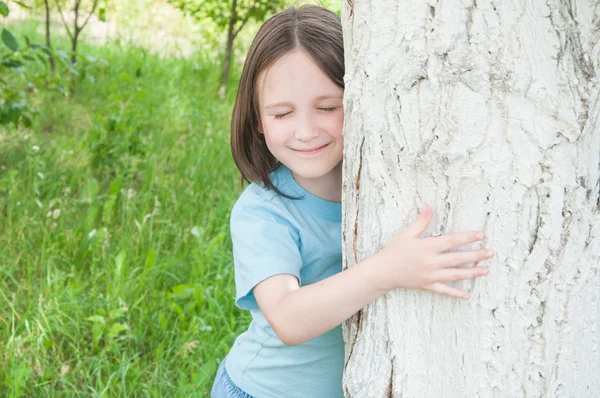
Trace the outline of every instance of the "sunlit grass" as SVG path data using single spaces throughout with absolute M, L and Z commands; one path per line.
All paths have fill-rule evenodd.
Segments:
M 216 94 L 220 68 L 214 59 L 200 55 L 190 60 L 160 59 L 140 49 L 110 43 L 100 48 L 81 44 L 81 55 L 93 55 L 87 74 L 80 77 L 74 99 L 55 92 L 36 94 L 43 115 L 30 130 L 14 129 L 0 131 L 0 396 L 207 396 L 219 361 L 225 356 L 234 338 L 247 327 L 248 317 L 233 306 L 234 289 L 228 226 L 229 211 L 240 191 L 239 179 L 229 152 L 229 120 L 234 88 L 223 102 Z

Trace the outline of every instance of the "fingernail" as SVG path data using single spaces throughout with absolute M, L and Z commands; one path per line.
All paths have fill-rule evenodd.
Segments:
M 485 256 L 492 257 L 494 255 L 494 251 L 492 250 L 488 250 L 490 249 L 486 250 L 485 254 L 487 255 Z
M 482 232 L 478 232 L 480 233 L 477 233 L 476 238 L 481 240 L 482 239 L 484 238 L 484 234 Z

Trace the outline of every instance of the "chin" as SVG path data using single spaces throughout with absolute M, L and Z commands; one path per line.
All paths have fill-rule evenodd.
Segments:
M 307 165 L 303 165 L 298 167 L 291 166 L 290 168 L 294 174 L 306 179 L 315 179 L 320 178 L 325 176 L 335 169 L 335 166 L 328 167 L 328 166 Z

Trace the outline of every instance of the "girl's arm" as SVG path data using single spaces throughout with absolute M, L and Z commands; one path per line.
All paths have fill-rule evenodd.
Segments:
M 298 345 L 323 334 L 337 326 L 375 299 L 395 288 L 422 289 L 458 298 L 468 298 L 468 293 L 447 285 L 442 282 L 474 278 L 488 274 L 488 267 L 457 268 L 455 267 L 491 258 L 494 253 L 490 250 L 479 250 L 443 253 L 447 250 L 483 239 L 483 234 L 477 232 L 459 233 L 433 238 L 419 239 L 420 235 L 427 229 L 431 220 L 431 209 L 427 205 L 417 220 L 392 239 L 381 252 L 344 271 L 314 284 L 299 287 L 297 277 L 287 274 L 275 275 L 256 285 L 253 290 L 255 298 L 267 320 L 281 341 L 288 345 Z
M 299 287 L 298 280 L 295 276 L 288 274 L 281 274 L 273 276 L 260 283 L 253 289 L 255 297 L 265 317 L 281 341 L 287 345 L 297 345 L 323 334 L 340 324 L 370 302 L 388 291 L 380 284 L 372 267 L 373 257 L 342 272 L 310 285 Z

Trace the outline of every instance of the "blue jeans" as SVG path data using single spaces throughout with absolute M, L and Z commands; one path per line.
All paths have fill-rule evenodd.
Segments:
M 233 381 L 230 378 L 226 370 L 225 365 L 225 360 L 223 360 L 220 365 L 217 371 L 214 383 L 212 389 L 211 394 L 211 398 L 254 398 L 245 392 L 235 385 Z

